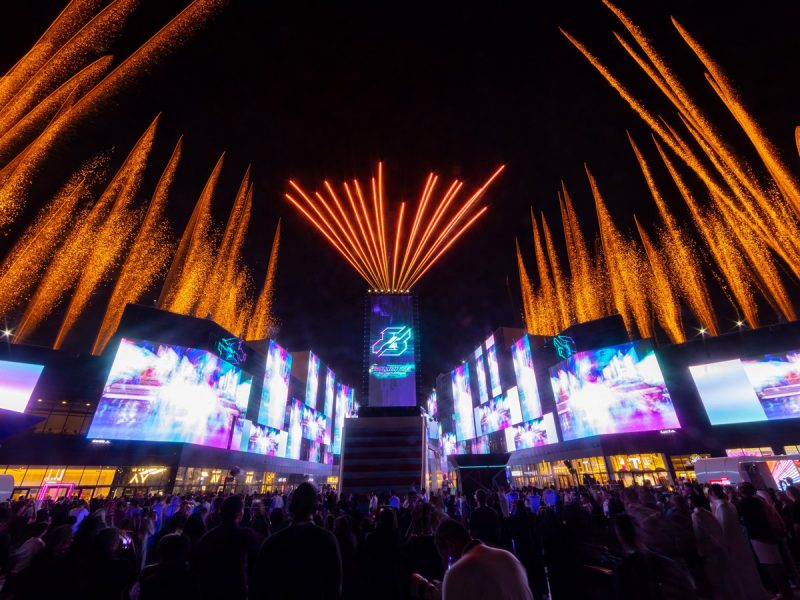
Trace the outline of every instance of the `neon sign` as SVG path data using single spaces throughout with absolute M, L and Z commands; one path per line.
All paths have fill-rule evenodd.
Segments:
M 411 339 L 412 332 L 410 328 L 406 326 L 391 326 L 385 328 L 381 333 L 379 338 L 372 346 L 372 354 L 379 356 L 395 357 L 404 355 L 408 350 L 409 342 Z
M 563 359 L 567 359 L 576 353 L 576 345 L 573 339 L 568 336 L 559 335 L 552 338 L 552 342 L 558 356 Z
M 222 359 L 234 365 L 241 365 L 247 358 L 247 354 L 243 347 L 243 343 L 241 339 L 234 337 L 229 338 L 222 338 L 217 341 L 216 346 L 216 350 Z

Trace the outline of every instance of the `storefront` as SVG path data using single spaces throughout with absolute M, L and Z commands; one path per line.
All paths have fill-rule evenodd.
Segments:
M 17 498 L 21 496 L 42 499 L 48 496 L 54 498 L 65 497 L 78 497 L 88 500 L 94 497 L 109 497 L 117 472 L 117 467 L 111 466 L 44 465 L 0 465 L 0 474 L 9 474 L 14 477 L 15 485 L 13 497 Z
M 618 481 L 626 487 L 633 485 L 640 485 L 667 486 L 672 483 L 666 465 L 664 455 L 659 453 L 641 453 L 643 454 L 613 455 L 608 457 L 609 466 L 614 481 Z
M 669 456 L 676 481 L 684 480 L 687 481 L 696 481 L 695 467 L 694 464 L 699 460 L 703 458 L 709 458 L 712 456 L 706 453 L 696 454 L 680 455 Z

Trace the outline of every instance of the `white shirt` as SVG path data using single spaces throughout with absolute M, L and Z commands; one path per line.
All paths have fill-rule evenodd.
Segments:
M 477 544 L 466 552 L 446 573 L 442 586 L 442 600 L 484 600 L 488 598 L 495 600 L 532 600 L 533 597 L 527 582 L 527 576 L 523 566 L 514 555 L 506 551 L 481 544 Z

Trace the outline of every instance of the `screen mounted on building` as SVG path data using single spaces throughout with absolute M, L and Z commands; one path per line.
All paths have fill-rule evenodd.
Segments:
M 285 417 L 292 361 L 291 355 L 274 341 L 270 341 L 267 353 L 265 372 L 257 420 L 260 424 L 277 429 L 285 430 Z
M 564 441 L 598 435 L 676 428 L 680 425 L 653 348 L 648 342 L 632 342 L 616 346 L 578 353 L 550 369 L 550 378 Z
M 699 394 L 703 405 L 712 425 L 788 419 L 800 417 L 800 349 L 745 359 L 735 359 L 688 367 Z
M 417 404 L 416 393 L 415 333 L 413 299 L 412 295 L 384 294 L 371 294 L 369 298 L 369 336 L 366 363 L 368 367 L 368 406 L 373 407 L 400 406 L 413 406 Z
M 0 360 L 0 409 L 23 413 L 44 368 L 42 365 L 5 361 Z

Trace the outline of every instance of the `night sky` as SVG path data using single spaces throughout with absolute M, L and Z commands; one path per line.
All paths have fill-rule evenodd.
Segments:
M 61 159 L 65 164 L 87 151 L 115 146 L 117 163 L 158 111 L 163 115 L 143 199 L 147 197 L 180 132 L 186 134 L 184 153 L 168 211 L 178 235 L 218 155 L 225 149 L 227 158 L 214 208 L 217 222 L 223 224 L 245 166 L 252 161 L 256 195 L 246 255 L 260 285 L 277 219 L 284 223 L 274 310 L 281 321 L 278 341 L 291 350 L 312 349 L 353 384 L 360 381 L 363 297 L 367 285 L 283 199 L 289 177 L 312 189 L 324 179 L 368 178 L 377 160 L 383 160 L 389 200 L 417 199 L 430 169 L 447 181 L 458 176 L 474 189 L 502 162 L 508 168 L 488 194 L 489 214 L 419 284 L 424 385 L 462 359 L 496 326 L 522 326 L 514 244 L 517 236 L 533 270 L 529 207 L 545 213 L 559 246 L 563 245 L 556 191 L 565 179 L 588 239 L 594 236 L 597 220 L 582 165 L 588 162 L 619 226 L 629 231 L 635 213 L 651 227 L 655 210 L 624 134 L 628 128 L 654 159 L 645 126 L 558 31 L 560 25 L 584 42 L 633 90 L 668 117 L 674 114 L 613 39 L 612 32 L 624 29 L 599 1 L 447 3 L 376 2 L 372 3 L 232 0 L 220 17 L 182 49 L 170 56 L 122 101 L 99 114 Z M 668 17 L 673 14 L 725 68 L 746 104 L 793 167 L 798 165 L 793 131 L 798 119 L 800 36 L 800 4 L 793 1 L 761 3 L 724 1 L 626 1 L 618 3 L 641 25 L 732 140 L 740 143 L 738 132 L 703 80 L 702 69 L 673 30 Z M 65 3 L 21 0 L 4 4 L 0 38 L 0 73 L 28 49 Z M 184 6 L 186 1 L 146 0 L 115 47 L 118 56 L 125 56 Z M 92 338 L 105 300 L 97 298 L 82 325 L 87 336 L 72 336 L 76 350 Z M 45 173 L 19 226 L 26 222 L 59 179 Z

